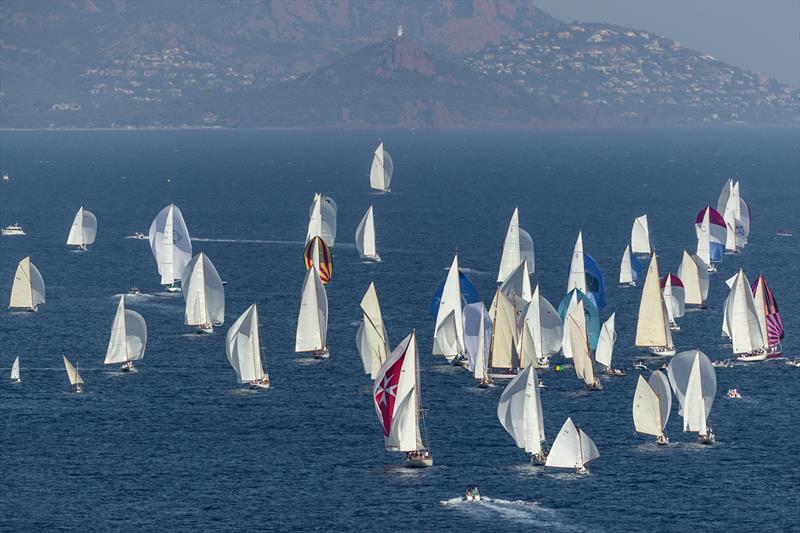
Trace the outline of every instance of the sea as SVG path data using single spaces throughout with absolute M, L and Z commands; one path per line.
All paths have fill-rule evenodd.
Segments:
M 11 180 L 0 184 L 0 225 L 20 222 L 27 236 L 0 238 L 0 531 L 676 531 L 787 531 L 800 529 L 797 450 L 800 370 L 778 360 L 717 370 L 718 392 L 709 417 L 718 439 L 715 446 L 699 446 L 695 434 L 683 432 L 676 401 L 667 428 L 669 447 L 634 432 L 631 411 L 637 375 L 631 364 L 646 354 L 633 345 L 641 288 L 618 288 L 619 265 L 635 217 L 646 213 L 662 272 L 676 272 L 683 250 L 695 250 L 694 216 L 707 205 L 714 206 L 727 178 L 737 179 L 752 211 L 752 231 L 743 253 L 726 256 L 711 280 L 708 310 L 688 310 L 674 339 L 679 350 L 700 349 L 712 359 L 731 358 L 731 346 L 721 335 L 725 280 L 743 268 L 750 280 L 765 274 L 778 302 L 786 331 L 784 355 L 800 358 L 800 133 L 797 128 L 636 131 L 60 131 L 0 132 L 0 168 Z M 573 244 L 582 229 L 585 249 L 605 272 L 607 304 L 601 318 L 617 313 L 614 365 L 627 371 L 626 378 L 603 378 L 603 391 L 588 393 L 570 369 L 542 371 L 544 426 L 550 444 L 568 416 L 591 436 L 601 453 L 585 475 L 533 466 L 498 422 L 496 411 L 502 388 L 478 389 L 469 373 L 432 356 L 431 298 L 455 255 L 488 306 L 493 296 L 502 243 L 515 206 L 536 247 L 534 282 L 555 306 L 563 298 Z M 421 359 L 421 392 L 434 468 L 404 469 L 401 454 L 387 452 L 355 343 L 361 296 L 374 280 L 392 347 L 416 329 Z M 129 238 L 135 232 L 147 232 L 154 215 L 171 202 L 181 208 L 196 252 L 205 251 L 225 281 L 225 325 L 204 336 L 184 324 L 182 295 L 164 292 L 148 242 Z M 310 204 L 319 191 L 338 203 L 338 231 L 333 252 L 333 279 L 328 286 L 330 359 L 318 361 L 292 351 L 305 267 L 303 253 Z M 226 328 L 252 303 L 258 304 L 264 360 L 273 388 L 255 393 L 238 384 L 224 352 Z M 149 332 L 146 354 L 133 375 L 102 365 L 118 300 L 133 284 L 142 290 L 126 304 L 144 316 Z M 28 255 L 44 277 L 47 301 L 36 314 L 6 309 L 17 262 Z M 97 241 L 83 254 L 64 245 L 74 216 L 81 205 L 98 217 Z M 363 263 L 354 246 L 355 228 L 370 204 L 374 209 L 380 264 Z M 395 161 L 389 194 L 372 194 L 368 179 L 373 150 L 381 139 Z M 61 355 L 76 363 L 87 385 L 84 395 L 71 394 Z M 7 372 L 19 354 L 22 384 L 10 384 Z M 485 501 L 464 503 L 464 491 L 478 485 Z M 726 399 L 728 388 L 738 388 L 741 400 Z

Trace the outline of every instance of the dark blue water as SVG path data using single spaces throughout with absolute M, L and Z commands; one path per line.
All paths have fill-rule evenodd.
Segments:
M 701 348 L 714 360 L 732 355 L 720 336 L 724 280 L 743 266 L 751 279 L 763 271 L 779 301 L 787 333 L 786 355 L 799 357 L 800 161 L 797 131 L 706 131 L 689 132 L 389 133 L 384 137 L 396 163 L 391 195 L 369 195 L 368 175 L 375 133 L 241 132 L 1 133 L 0 165 L 13 179 L 0 185 L 0 224 L 22 223 L 28 236 L 0 239 L 0 303 L 5 307 L 17 261 L 29 254 L 47 283 L 47 304 L 35 315 L 0 312 L 0 529 L 27 531 L 55 528 L 122 531 L 279 529 L 284 530 L 609 530 L 788 530 L 799 526 L 797 448 L 799 370 L 775 361 L 718 371 L 719 395 L 710 414 L 719 444 L 701 448 L 673 411 L 667 430 L 674 444 L 663 448 L 634 433 L 630 413 L 636 374 L 605 382 L 603 392 L 587 394 L 572 373 L 543 373 L 550 389 L 542 394 L 546 429 L 550 442 L 569 415 L 595 440 L 602 456 L 584 477 L 531 467 L 495 418 L 500 389 L 477 390 L 468 374 L 431 357 L 430 298 L 456 251 L 487 304 L 492 295 L 502 240 L 514 206 L 536 243 L 536 278 L 552 303 L 563 297 L 566 270 L 577 230 L 583 228 L 585 248 L 606 271 L 608 305 L 602 316 L 617 312 L 616 366 L 628 367 L 640 353 L 632 346 L 640 289 L 617 289 L 618 264 L 634 217 L 647 211 L 662 270 L 676 270 L 683 248 L 694 249 L 694 214 L 715 200 L 727 177 L 737 177 L 754 214 L 749 246 L 737 257 L 728 256 L 712 280 L 709 310 L 686 314 L 674 339 L 679 349 Z M 354 341 L 360 298 L 371 280 L 376 282 L 392 346 L 416 327 L 422 356 L 422 384 L 435 467 L 421 472 L 401 469 L 399 455 L 386 452 Z M 135 231 L 146 232 L 155 213 L 172 201 L 181 207 L 197 251 L 204 250 L 227 282 L 226 326 L 211 336 L 197 336 L 184 324 L 182 296 L 163 293 L 147 242 L 124 238 Z M 309 205 L 316 190 L 334 197 L 340 208 L 333 281 L 329 286 L 331 360 L 312 363 L 293 354 L 294 331 L 304 270 L 302 255 Z M 225 358 L 224 330 L 252 302 L 258 303 L 272 389 L 262 394 L 242 390 Z M 147 352 L 137 374 L 123 375 L 102 365 L 118 296 L 135 283 L 147 294 L 127 301 L 145 317 L 150 331 Z M 64 244 L 74 213 L 81 204 L 97 214 L 99 237 L 88 253 L 71 252 Z M 362 264 L 353 245 L 354 228 L 370 203 L 374 204 L 381 264 Z M 88 387 L 85 395 L 70 395 L 60 354 L 77 362 Z M 495 501 L 473 505 L 451 502 L 474 484 Z M 22 385 L 10 385 L 6 375 L 16 354 L 22 357 Z M 721 397 L 729 387 L 738 387 L 745 398 L 736 402 Z M 795 231 L 793 239 L 774 236 L 783 227 Z

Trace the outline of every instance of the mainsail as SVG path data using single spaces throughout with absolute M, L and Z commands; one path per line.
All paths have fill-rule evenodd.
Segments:
M 493 330 L 493 326 L 491 318 L 482 301 L 465 305 L 463 311 L 465 350 L 468 356 L 469 364 L 468 368 L 475 378 L 481 380 L 488 378 L 488 366 Z
M 731 339 L 733 354 L 747 354 L 767 348 L 768 340 L 763 335 L 757 311 L 750 284 L 741 268 L 735 279 L 726 302 L 726 313 L 724 318 L 727 325 L 727 331 Z
M 124 363 L 142 359 L 145 351 L 147 339 L 147 327 L 142 315 L 125 307 L 125 298 L 123 294 L 119 301 L 116 314 L 113 322 L 104 364 L 111 364 Z
M 545 466 L 565 468 L 580 468 L 592 461 L 599 458 L 600 454 L 596 446 L 592 440 L 583 430 L 576 427 L 569 417 L 565 422 L 558 434 L 548 455 Z
M 385 149 L 382 141 L 375 150 L 370 173 L 370 184 L 372 189 L 384 192 L 389 190 L 393 172 L 393 162 L 389 153 Z
M 617 339 L 617 335 L 615 329 L 615 313 L 612 313 L 608 320 L 602 326 L 595 354 L 595 358 L 597 362 L 604 365 L 609 368 L 611 367 L 612 356 L 615 343 Z
M 205 325 L 219 325 L 224 323 L 225 299 L 224 287 L 216 268 L 204 253 L 200 251 L 186 266 L 182 283 L 182 293 L 185 300 L 185 324 L 198 326 Z
M 527 367 L 511 380 L 501 395 L 497 410 L 497 414 L 501 424 L 504 428 L 514 439 L 518 447 L 531 454 L 541 454 L 543 450 L 543 444 L 546 440 L 543 423 L 543 414 L 537 373 L 533 365 Z
M 185 268 L 192 256 L 192 246 L 190 237 L 180 209 L 175 204 L 171 204 L 159 212 L 151 224 L 149 231 L 149 241 L 153 255 L 157 263 L 162 285 L 169 285 L 182 279 Z
M 537 285 L 526 311 L 523 315 L 523 324 L 530 328 L 536 352 L 540 357 L 549 356 L 555 354 L 561 349 L 563 333 L 563 322 L 557 311 L 547 299 L 540 294 L 539 286 Z
M 684 250 L 681 263 L 678 269 L 677 274 L 683 284 L 684 288 L 685 304 L 704 306 L 707 300 L 709 285 L 709 275 L 707 266 L 703 260 L 697 255 L 692 256 Z
M 451 358 L 463 353 L 464 342 L 460 276 L 458 264 L 458 256 L 455 255 L 447 276 L 437 311 L 432 354 L 445 356 Z M 445 321 L 450 322 L 445 325 Z
M 653 253 L 648 269 L 640 303 L 638 318 L 635 344 L 639 347 L 669 347 L 673 345 L 666 307 L 659 282 L 658 260 L 655 253 Z
M 337 206 L 335 202 L 332 198 L 315 193 L 314 199 L 309 210 L 309 222 L 307 232 L 306 243 L 317 236 L 321 237 L 330 248 L 334 248 L 337 228 Z
M 631 251 L 635 254 L 639 254 L 650 255 L 651 251 L 651 243 L 649 231 L 647 215 L 645 214 L 635 219 L 631 233 Z
M 40 272 L 30 260 L 30 257 L 26 257 L 19 262 L 16 270 L 11 292 L 9 308 L 25 308 L 30 309 L 45 303 L 45 286 Z
M 376 249 L 376 242 L 374 220 L 373 211 L 373 207 L 370 206 L 358 225 L 355 236 L 356 246 L 362 258 L 374 259 L 379 258 Z
M 236 320 L 226 334 L 226 351 L 227 357 L 238 378 L 238 383 L 245 383 L 262 380 L 265 376 L 262 364 L 258 314 L 256 304 L 252 304 Z
M 357 344 L 364 368 L 365 373 L 369 374 L 373 380 L 378 370 L 389 354 L 389 343 L 383 322 L 382 315 L 374 282 L 371 282 L 361 301 L 362 321 L 357 338 Z
M 95 215 L 81 206 L 75 216 L 66 243 L 67 245 L 84 246 L 94 243 L 97 231 L 97 221 Z
M 327 294 L 316 269 L 308 270 L 303 284 L 301 300 L 296 331 L 296 337 L 295 352 L 306 352 L 326 349 L 328 310 Z

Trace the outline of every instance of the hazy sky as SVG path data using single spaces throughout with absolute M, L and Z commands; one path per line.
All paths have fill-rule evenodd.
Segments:
M 772 77 L 800 88 L 800 0 L 618 0 L 538 0 L 537 6 L 563 21 L 606 22 L 655 32 L 678 41 L 687 47 L 705 52 L 728 63 Z

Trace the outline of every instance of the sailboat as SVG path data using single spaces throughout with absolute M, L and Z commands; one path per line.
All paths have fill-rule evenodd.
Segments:
M 169 292 L 177 292 L 181 290 L 180 283 L 187 265 L 192 257 L 192 246 L 190 236 L 181 212 L 177 206 L 170 204 L 158 213 L 151 224 L 149 231 L 149 240 L 152 252 L 158 266 L 158 270 L 161 276 L 161 284 L 166 285 Z
M 677 276 L 668 272 L 660 281 L 660 287 L 661 287 L 671 331 L 680 331 L 680 327 L 674 320 L 683 316 L 685 312 L 685 290 L 681 279 Z
M 361 301 L 360 306 L 362 313 L 362 322 L 358 330 L 356 340 L 358 350 L 361 357 L 365 373 L 374 379 L 378 371 L 390 353 L 388 337 L 383 322 L 382 315 L 374 282 L 371 282 Z
M 571 261 L 566 292 L 568 293 L 574 289 L 580 290 L 583 294 L 587 294 L 586 279 L 583 245 L 582 231 L 580 230 L 574 247 Z
M 684 431 L 698 432 L 698 437 L 701 444 L 712 444 L 716 441 L 712 429 L 708 425 L 708 418 L 716 393 L 717 385 L 715 371 L 711 362 L 705 354 L 696 348 L 690 351 L 682 352 L 673 357 L 668 366 L 667 371 L 672 389 L 679 401 L 681 408 L 679 412 L 683 417 L 683 425 Z
M 373 208 L 371 205 L 361 220 L 357 228 L 355 237 L 356 241 L 356 246 L 362 259 L 366 259 L 375 262 L 380 262 L 381 259 L 376 250 L 375 228 L 374 223 Z
M 84 382 L 78 371 L 77 367 L 74 367 L 66 357 L 67 356 L 63 356 L 64 365 L 70 382 L 71 387 L 70 392 L 80 393 L 84 392 L 85 386 Z
M 736 359 L 740 361 L 749 362 L 762 361 L 766 359 L 768 354 L 768 339 L 764 337 L 750 284 L 741 268 L 735 279 L 726 302 L 726 313 L 724 319 L 727 325 L 727 331 L 731 339 L 733 352 Z
M 666 420 L 662 418 L 662 410 L 659 397 L 643 377 L 639 374 L 633 402 L 632 413 L 635 428 L 637 432 L 650 435 L 655 436 L 657 444 L 667 444 L 669 441 L 664 433 L 664 429 L 666 425 Z
M 605 308 L 605 298 L 604 293 L 605 289 L 603 273 L 596 261 L 588 254 L 584 252 L 582 233 L 580 230 L 575 244 L 570 264 L 566 293 L 570 293 L 572 290 L 577 289 L 587 296 L 599 310 Z
M 755 306 L 759 324 L 763 338 L 767 340 L 768 347 L 767 352 L 767 358 L 776 358 L 782 356 L 782 347 L 781 342 L 784 337 L 784 330 L 782 321 L 775 298 L 763 275 L 759 275 L 751 286 L 754 298 Z
M 681 263 L 677 270 L 677 274 L 684 286 L 685 305 L 696 305 L 702 308 L 706 308 L 709 286 L 709 274 L 707 266 L 703 260 L 697 255 L 691 255 L 684 250 Z
M 21 383 L 20 374 L 20 363 L 19 356 L 16 356 L 11 369 L 10 378 L 11 382 L 16 383 Z
M 468 369 L 477 381 L 479 387 L 485 388 L 491 385 L 491 379 L 489 372 L 489 364 L 493 326 L 491 318 L 482 301 L 465 305 L 463 311 L 465 347 L 468 358 Z
M 224 287 L 216 268 L 204 253 L 200 251 L 188 264 L 185 269 L 182 284 L 185 303 L 185 325 L 197 326 L 197 333 L 212 334 L 214 325 L 218 326 L 224 324 L 225 298 Z
M 631 250 L 629 245 L 626 245 L 620 265 L 620 271 L 619 284 L 622 286 L 628 286 L 635 287 L 640 275 L 641 269 L 641 264 L 636 256 L 631 254 Z
M 438 308 L 435 325 L 432 354 L 444 356 L 449 363 L 462 359 L 464 354 L 464 344 L 462 306 L 459 271 L 458 256 L 455 255 L 447 276 Z
M 500 289 L 511 301 L 514 306 L 517 317 L 521 315 L 527 307 L 532 298 L 532 293 L 530 281 L 530 276 L 526 260 L 522 260 L 516 269 L 510 273 L 508 277 L 500 285 Z
M 264 372 L 262 362 L 257 305 L 252 303 L 235 321 L 226 334 L 226 352 L 228 360 L 236 373 L 239 383 L 248 383 L 250 389 L 255 390 L 266 389 L 270 387 L 269 375 Z
M 638 255 L 644 255 L 649 256 L 652 250 L 647 215 L 645 214 L 635 219 L 631 231 L 631 252 Z
M 327 295 L 316 269 L 309 269 L 307 273 L 303 284 L 302 293 L 296 332 L 295 353 L 311 352 L 315 358 L 326 359 L 330 357 L 327 340 L 328 306 Z
M 658 261 L 654 252 L 648 268 L 639 308 L 635 345 L 639 347 L 648 348 L 654 356 L 674 356 L 676 352 L 672 339 L 667 311 L 659 281 Z
M 535 464 L 543 465 L 547 459 L 546 448 L 546 441 L 543 423 L 543 414 L 539 388 L 539 380 L 534 366 L 530 365 L 523 370 L 508 383 L 500 398 L 497 410 L 497 414 L 501 424 L 504 428 L 514 439 L 518 447 L 531 455 L 531 461 Z
M 9 308 L 22 309 L 32 312 L 38 311 L 38 306 L 45 303 L 45 287 L 42 276 L 34 264 L 30 261 L 30 257 L 26 257 L 19 262 L 16 270 L 11 292 Z
M 97 231 L 97 221 L 95 215 L 81 206 L 76 214 L 68 236 L 66 244 L 72 246 L 78 246 L 81 251 L 86 251 L 88 245 L 94 243 Z
M 545 467 L 566 468 L 575 469 L 578 474 L 587 474 L 586 464 L 600 457 L 599 451 L 591 438 L 580 428 L 576 427 L 571 418 L 567 418 L 553 443 L 545 463 Z
M 333 272 L 332 267 L 332 254 L 330 249 L 321 236 L 316 236 L 311 238 L 306 244 L 304 251 L 304 261 L 307 270 L 313 268 L 317 270 L 323 284 L 327 284 L 331 281 Z
M 306 239 L 307 244 L 312 239 L 317 236 L 321 237 L 330 248 L 334 248 L 337 228 L 337 206 L 335 202 L 332 198 L 315 193 L 313 202 L 309 210 L 309 221 Z
M 722 213 L 728 231 L 726 236 L 725 247 L 725 253 L 737 253 L 745 247 L 750 230 L 750 223 L 751 217 L 749 205 L 741 198 L 739 182 L 729 179 L 723 188 L 719 197 L 717 205 L 717 211 Z
M 722 215 L 711 207 L 706 207 L 698 213 L 695 222 L 695 228 L 698 241 L 696 255 L 700 257 L 707 266 L 708 272 L 716 272 L 716 268 L 715 263 L 721 262 L 724 254 L 725 244 L 727 237 L 727 227 Z
M 586 325 L 584 307 L 583 301 L 579 301 L 567 315 L 564 326 L 567 331 L 572 353 L 574 367 L 577 377 L 584 382 L 588 389 L 594 391 L 602 390 L 602 385 L 598 377 L 596 377 L 594 370 L 594 361 L 592 355 L 586 330 Z
M 393 173 L 393 162 L 389 152 L 384 149 L 384 144 L 382 141 L 375 150 L 370 173 L 370 185 L 373 190 L 384 192 L 390 192 L 390 185 Z
M 541 295 L 538 284 L 534 290 L 531 300 L 524 313 L 522 322 L 530 329 L 536 354 L 538 355 L 538 367 L 545 368 L 549 366 L 549 357 L 561 351 L 563 335 L 563 322 L 557 311 L 547 299 Z
M 133 362 L 142 359 L 145 351 L 147 339 L 147 329 L 145 321 L 142 315 L 125 307 L 125 295 L 120 297 L 115 317 L 113 322 L 104 364 L 122 364 L 121 368 L 123 372 L 135 371 Z
M 386 450 L 406 453 L 406 466 L 417 468 L 433 466 L 433 458 L 429 451 L 426 436 L 419 426 L 422 420 L 424 431 L 424 412 L 420 407 L 421 403 L 419 363 L 416 334 L 412 331 L 389 356 L 377 373 L 373 387 L 373 397 L 375 409 L 384 434 Z
M 498 288 L 489 311 L 493 327 L 489 355 L 488 367 L 491 379 L 510 379 L 514 377 L 516 371 L 519 367 L 519 361 L 516 351 L 518 340 L 517 336 L 518 332 L 515 314 L 513 306 L 509 299 Z
M 613 313 L 604 323 L 601 329 L 597 346 L 595 353 L 595 360 L 606 367 L 605 374 L 609 376 L 618 377 L 625 376 L 625 372 L 619 369 L 612 368 L 612 359 L 614 347 L 617 339 L 617 335 L 615 329 L 615 313 Z
M 506 281 L 510 274 L 517 269 L 523 260 L 526 262 L 529 275 L 533 273 L 535 268 L 535 256 L 533 240 L 529 233 L 519 227 L 519 215 L 518 208 L 515 208 L 508 226 L 507 233 L 504 241 L 497 281 L 499 283 Z

